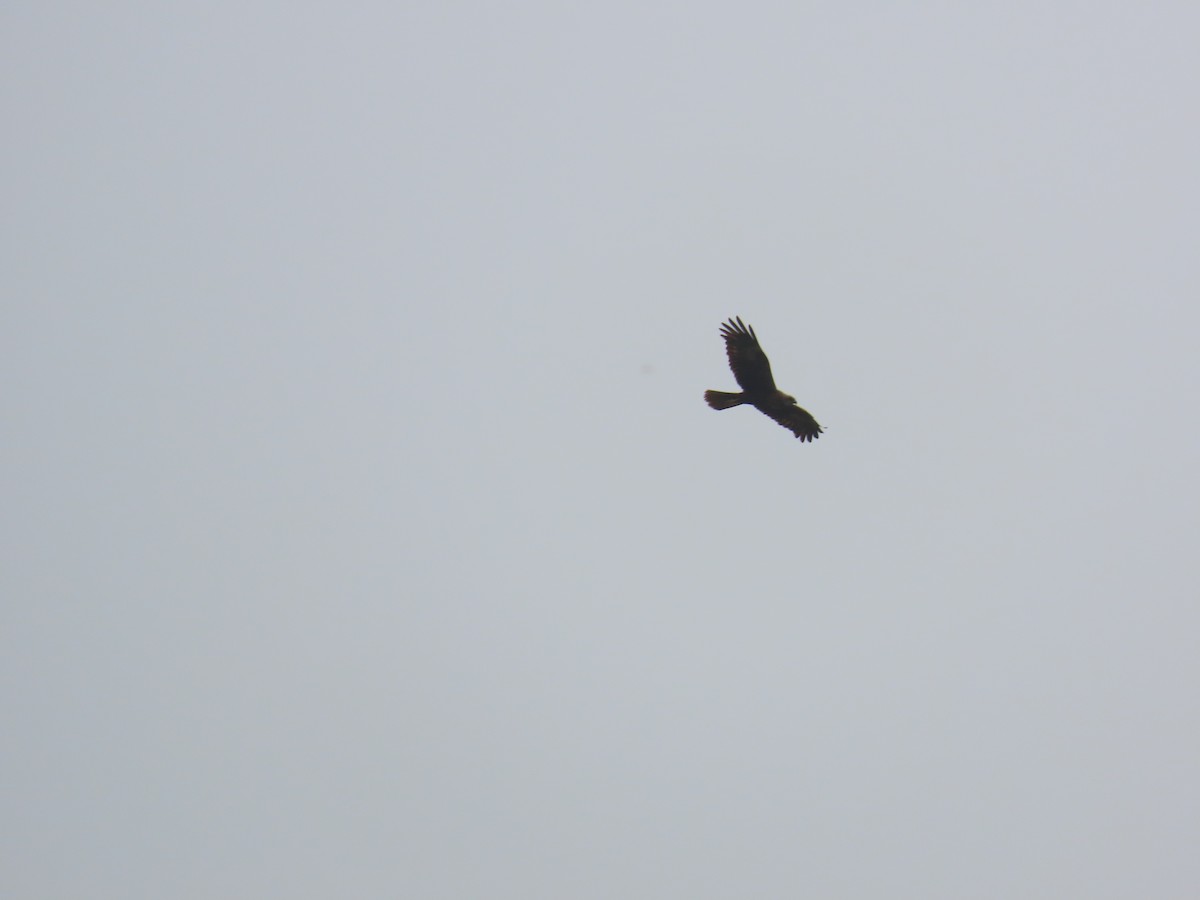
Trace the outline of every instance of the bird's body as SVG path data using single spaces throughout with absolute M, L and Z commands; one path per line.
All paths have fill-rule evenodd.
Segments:
M 774 382 L 769 361 L 761 347 L 753 330 L 738 317 L 721 325 L 721 333 L 725 341 L 730 368 L 743 392 L 737 393 L 710 390 L 705 392 L 705 400 L 712 409 L 721 410 L 740 405 L 751 405 L 791 431 L 802 441 L 813 441 L 824 431 L 812 415 L 797 405 L 795 398 L 777 389 Z

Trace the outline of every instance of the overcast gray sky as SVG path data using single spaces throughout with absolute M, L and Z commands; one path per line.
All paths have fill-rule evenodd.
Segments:
M 1200 895 L 1200 667 L 1197 302 L 1200 291 L 1200 11 L 1191 3 L 440 3 L 7 3 L 3 18 L 3 574 L 4 832 L 0 892 L 11 898 L 688 898 L 1193 898 Z M 828 430 L 807 445 L 752 410 L 710 411 L 702 391 L 733 388 L 717 326 L 734 314 L 755 326 L 779 380 Z

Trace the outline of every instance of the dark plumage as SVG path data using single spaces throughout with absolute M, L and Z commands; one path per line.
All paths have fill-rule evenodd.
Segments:
M 721 333 L 725 341 L 730 368 L 742 390 L 741 394 L 710 390 L 705 392 L 705 400 L 713 409 L 720 410 L 744 404 L 753 406 L 789 430 L 802 441 L 813 441 L 824 431 L 811 414 L 797 405 L 795 398 L 777 389 L 772 376 L 769 360 L 762 349 L 752 328 L 745 325 L 739 317 L 721 325 Z

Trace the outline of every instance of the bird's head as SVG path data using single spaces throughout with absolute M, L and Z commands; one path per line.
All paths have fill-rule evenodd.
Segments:
M 780 391 L 779 393 L 780 399 L 792 405 L 796 405 L 797 403 L 796 399 L 792 396 L 787 394 Z

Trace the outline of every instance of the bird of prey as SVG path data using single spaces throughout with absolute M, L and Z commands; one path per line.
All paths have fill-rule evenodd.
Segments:
M 751 405 L 789 430 L 802 441 L 813 441 L 824 431 L 811 414 L 797 405 L 795 398 L 777 389 L 772 376 L 769 360 L 760 345 L 754 331 L 738 317 L 721 325 L 721 333 L 725 341 L 729 364 L 737 382 L 743 390 L 739 394 L 710 390 L 705 392 L 705 400 L 712 409 L 721 410 L 745 404 Z

